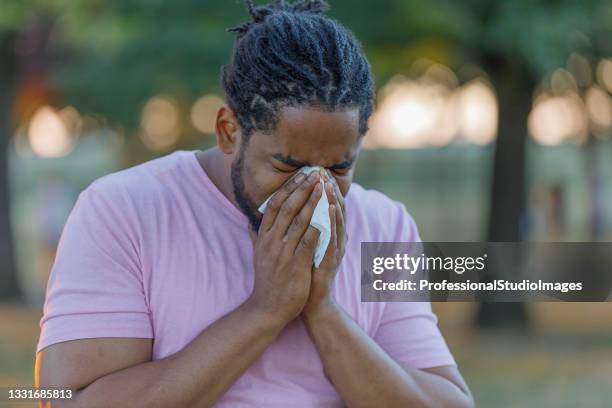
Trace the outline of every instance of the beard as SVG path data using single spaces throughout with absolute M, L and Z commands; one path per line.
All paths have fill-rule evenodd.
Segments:
M 257 233 L 258 231 L 263 217 L 257 210 L 257 206 L 246 191 L 244 180 L 244 159 L 246 147 L 245 144 L 241 145 L 238 157 L 231 165 L 231 179 L 234 195 L 237 202 L 242 213 L 246 216 L 253 231 Z

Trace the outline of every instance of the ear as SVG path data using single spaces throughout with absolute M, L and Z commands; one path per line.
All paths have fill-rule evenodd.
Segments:
M 228 105 L 224 104 L 217 112 L 216 123 L 216 133 L 217 145 L 222 152 L 230 155 L 237 151 L 241 134 L 241 130 L 236 117 L 234 113 Z

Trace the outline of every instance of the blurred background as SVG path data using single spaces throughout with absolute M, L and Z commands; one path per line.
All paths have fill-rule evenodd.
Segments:
M 375 71 L 378 98 L 356 174 L 356 181 L 403 202 L 417 221 L 423 241 L 611 241 L 612 233 L 612 1 L 476 0 L 331 0 L 331 15 L 357 33 Z M 237 0 L 39 0 L 0 0 L 0 309 L 0 386 L 33 385 L 34 354 L 46 284 L 61 230 L 79 192 L 97 177 L 178 150 L 204 149 L 214 144 L 214 115 L 224 100 L 218 82 L 220 66 L 228 61 L 235 36 L 224 31 L 249 19 L 243 3 Z M 612 303 L 566 303 L 508 304 L 435 303 L 442 329 L 480 407 L 602 407 L 612 405 Z

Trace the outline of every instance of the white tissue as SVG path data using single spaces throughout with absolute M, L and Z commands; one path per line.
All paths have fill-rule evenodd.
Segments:
M 331 223 L 329 215 L 329 203 L 324 188 L 324 182 L 322 178 L 320 178 L 322 193 L 312 216 L 310 224 L 320 232 L 317 242 L 313 261 L 314 265 L 318 268 L 324 256 L 330 241 L 331 235 Z M 318 171 L 322 168 L 318 166 L 306 166 L 301 168 L 301 172 L 307 175 L 315 171 Z M 273 195 L 268 197 L 258 209 L 260 213 L 264 213 L 269 201 Z

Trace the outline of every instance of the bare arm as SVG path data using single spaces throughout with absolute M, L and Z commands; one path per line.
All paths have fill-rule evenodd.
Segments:
M 40 387 L 63 387 L 76 389 L 73 399 L 65 401 L 58 400 L 53 407 L 131 407 L 136 406 L 159 407 L 180 407 L 211 406 L 261 354 L 276 337 L 285 323 L 259 312 L 246 301 L 242 306 L 212 324 L 182 350 L 163 359 L 151 361 L 151 339 L 102 338 L 70 341 L 53 345 L 37 353 L 36 384 Z
M 298 316 L 308 298 L 310 283 L 310 268 L 318 234 L 317 230 L 308 225 L 321 193 L 315 175 L 308 180 L 301 177 L 289 182 L 273 197 L 263 218 L 258 237 L 253 236 L 255 280 L 252 296 L 239 307 L 204 330 L 182 350 L 163 359 L 151 361 L 151 339 L 97 339 L 68 341 L 45 348 L 37 356 L 35 379 L 38 387 L 59 387 L 76 389 L 75 396 L 71 401 L 57 400 L 53 407 L 131 407 L 135 406 L 158 407 L 202 407 L 212 405 L 264 351 L 274 340 L 286 324 Z
M 319 268 L 314 270 L 310 296 L 302 314 L 305 324 L 322 360 L 325 371 L 348 407 L 406 407 L 466 408 L 473 407 L 474 403 L 468 388 L 455 366 L 438 367 L 427 370 L 419 370 L 398 364 L 331 299 L 330 288 L 337 269 L 344 254 L 346 240 L 344 199 L 333 179 L 326 174 L 325 189 L 330 202 L 331 238 L 327 252 Z
M 455 366 L 447 366 L 421 370 L 398 364 L 383 350 L 337 305 L 327 305 L 304 315 L 305 323 L 321 357 L 327 374 L 348 407 L 404 406 L 417 407 L 462 408 L 473 407 L 474 403 L 469 390 Z

